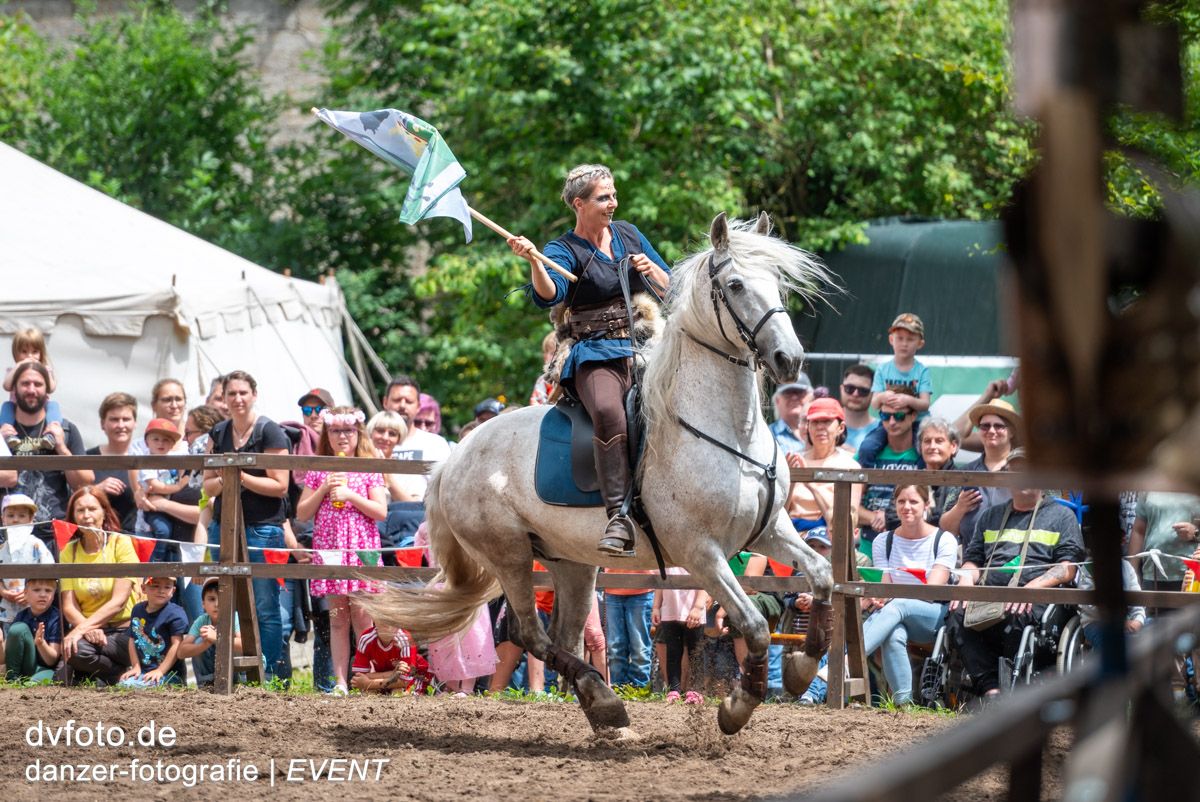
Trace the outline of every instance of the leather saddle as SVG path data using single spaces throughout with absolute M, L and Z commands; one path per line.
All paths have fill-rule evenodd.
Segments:
M 546 413 L 540 426 L 535 467 L 535 489 L 540 500 L 547 504 L 575 507 L 603 507 L 596 470 L 593 443 L 593 424 L 586 410 L 578 400 L 564 392 L 557 404 Z M 635 477 L 641 454 L 642 428 L 635 388 L 626 397 L 625 404 L 629 430 L 631 466 Z

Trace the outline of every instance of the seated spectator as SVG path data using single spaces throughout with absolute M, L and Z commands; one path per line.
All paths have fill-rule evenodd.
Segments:
M 419 652 L 410 634 L 397 627 L 376 621 L 359 639 L 352 668 L 353 676 L 351 683 L 353 688 L 361 692 L 388 693 L 399 690 L 416 695 L 424 693 L 432 680 L 426 661 Z
M 1097 606 L 1093 604 L 1079 605 L 1082 630 L 1085 640 L 1092 649 L 1097 651 L 1102 648 L 1104 628 Z M 1141 630 L 1147 619 L 1147 610 L 1143 605 L 1129 605 L 1127 611 L 1124 627 L 1125 635 L 1132 635 Z M 1122 560 L 1122 573 L 1123 587 L 1126 592 L 1137 592 L 1142 590 L 1135 570 L 1128 560 Z M 1081 590 L 1095 590 L 1095 584 L 1089 564 L 1085 564 L 1078 567 L 1076 587 Z
M 134 578 L 67 578 L 62 581 L 62 613 L 67 630 L 63 640 L 63 657 L 74 670 L 77 679 L 89 679 L 101 685 L 115 684 L 129 666 L 129 622 L 136 599 L 133 593 Z M 129 537 L 115 532 L 116 516 L 104 492 L 86 485 L 69 498 L 66 520 L 77 527 L 61 554 L 62 564 L 130 564 L 130 574 L 136 574 L 140 562 Z
M 15 383 L 19 365 L 24 362 L 36 362 L 45 368 L 47 396 L 45 400 L 46 422 L 51 423 L 61 423 L 64 418 L 57 402 L 49 398 L 49 394 L 56 391 L 56 380 L 48 355 L 44 336 L 39 329 L 28 328 L 17 332 L 12 338 L 11 349 L 15 364 L 6 370 L 2 388 L 11 395 L 0 407 L 0 431 L 10 449 L 16 451 L 22 442 L 15 426 L 18 401 Z M 47 432 L 42 435 L 42 445 L 49 450 L 54 450 L 56 445 L 53 433 Z
M 964 550 L 960 585 L 1008 586 L 1013 573 L 1002 568 L 1013 559 L 1021 566 L 1017 586 L 1042 589 L 1073 584 L 1076 573 L 1074 564 L 1086 558 L 1080 527 L 1072 511 L 1061 505 L 1044 502 L 1044 490 L 1037 488 L 1013 489 L 1011 500 L 982 511 L 976 527 Z M 964 627 L 964 612 L 962 603 L 952 602 L 949 620 L 958 634 L 965 666 L 978 694 L 991 697 L 999 693 L 998 659 L 1002 656 L 1010 658 L 1016 653 L 1024 626 L 1040 621 L 1046 606 L 1015 602 L 1005 603 L 1005 620 L 980 630 Z M 1024 450 L 1018 448 L 1011 453 L 1004 470 L 1019 470 L 1025 463 Z
M 66 418 L 59 422 L 48 420 L 46 408 L 49 378 L 49 370 L 41 362 L 25 361 L 14 367 L 13 378 L 17 401 L 15 428 L 20 441 L 13 454 L 19 456 L 60 456 L 83 455 L 84 449 L 79 430 Z M 76 469 L 63 471 L 51 470 L 44 471 L 20 470 L 16 490 L 34 499 L 38 506 L 37 520 L 46 522 L 35 527 L 34 532 L 46 545 L 57 552 L 50 520 L 64 518 L 71 489 L 93 484 L 94 474 L 92 470 Z
M 101 429 L 106 438 L 106 442 L 88 449 L 86 455 L 123 456 L 131 453 L 137 418 L 137 400 L 128 393 L 115 392 L 106 396 L 101 403 L 99 410 Z M 134 496 L 134 486 L 130 482 L 130 471 L 123 469 L 94 470 L 94 485 L 107 494 L 121 524 L 120 530 L 134 533 L 139 513 Z
M 413 425 L 432 434 L 441 435 L 442 423 L 440 405 L 434 397 L 426 393 L 420 393 L 418 410 L 413 420 Z
M 543 339 L 541 345 L 543 370 L 536 381 L 531 393 L 529 404 L 535 406 L 549 404 L 554 396 L 556 389 L 556 384 L 550 380 L 549 376 L 551 372 L 558 345 L 558 340 L 555 331 L 550 331 Z
M 796 453 L 803 452 L 807 446 L 803 425 L 805 418 L 804 413 L 812 397 L 812 385 L 807 375 L 802 372 L 795 382 L 779 385 L 775 390 L 772 397 L 776 415 L 776 419 L 769 427 L 781 449 L 788 453 Z
M 946 585 L 957 562 L 959 546 L 953 535 L 925 521 L 933 500 L 929 488 L 922 485 L 898 484 L 894 493 L 894 504 L 900 523 L 895 529 L 876 538 L 873 543 L 873 566 L 883 570 L 882 583 Z M 895 704 L 907 704 L 912 702 L 912 670 L 907 649 L 908 643 L 932 643 L 946 616 L 946 605 L 940 602 L 901 598 L 891 599 L 869 599 L 863 608 L 870 613 L 863 626 L 864 651 L 869 656 L 878 650 L 882 658 L 883 670 Z
M 181 644 L 178 655 L 180 660 L 191 658 L 193 674 L 198 686 L 208 686 L 214 684 L 216 657 L 217 629 L 220 618 L 219 593 L 219 578 L 210 576 L 202 585 L 202 596 L 203 612 L 193 622 Z M 235 610 L 233 614 L 233 653 L 236 657 L 242 653 L 242 646 L 239 619 Z
M 168 468 L 149 468 L 136 471 L 138 487 L 142 498 L 159 497 L 168 497 L 188 486 L 191 477 L 187 472 Z M 143 512 L 144 522 L 156 541 L 150 562 L 162 562 L 178 559 L 178 549 L 172 545 L 173 525 L 172 519 L 166 514 L 151 510 Z M 157 418 L 150 421 L 146 428 L 144 438 L 149 455 L 164 456 L 175 452 L 176 446 L 182 436 L 177 427 L 167 419 Z
M 32 534 L 32 525 L 37 506 L 29 497 L 15 492 L 4 497 L 0 507 L 6 540 L 0 547 L 0 565 L 11 564 L 54 564 L 54 558 L 50 549 Z M 0 644 L 3 644 L 3 634 L 16 619 L 21 609 L 28 603 L 23 580 L 19 578 L 0 579 Z
M 894 399 L 913 396 L 913 389 L 900 385 L 891 385 L 881 408 L 880 421 L 887 438 L 884 446 L 876 452 L 870 449 L 870 441 L 865 441 L 856 458 L 863 468 L 889 470 L 918 470 L 925 466 L 916 448 L 915 416 L 905 403 Z M 865 491 L 858 509 L 857 521 L 860 526 L 861 543 L 870 543 L 878 533 L 895 528 L 898 524 L 893 505 L 894 485 L 872 484 Z
M 54 603 L 57 581 L 50 578 L 32 578 L 24 581 L 26 605 L 22 608 L 9 628 L 4 647 L 6 678 L 9 682 L 46 682 L 52 680 L 61 658 L 62 629 L 60 613 Z
M 748 588 L 743 588 L 751 603 L 767 622 L 770 631 L 774 632 L 783 612 L 782 600 L 776 593 L 765 591 L 755 591 Z M 774 575 L 765 556 L 759 554 L 743 551 L 729 560 L 730 566 L 736 576 L 759 576 Z M 726 625 L 726 614 L 724 609 L 718 607 L 715 616 L 715 628 L 718 633 L 731 635 L 733 639 L 734 653 L 740 669 L 744 671 L 748 648 L 743 635 L 730 623 Z
M 988 404 L 973 407 L 968 414 L 970 420 L 979 431 L 983 447 L 983 455 L 962 467 L 965 471 L 997 471 L 1003 469 L 1013 449 L 1020 444 L 1022 420 L 1009 402 L 997 399 Z M 1003 503 L 1012 497 L 1009 488 L 993 487 L 980 487 L 981 503 L 963 516 L 959 531 L 965 534 L 974 532 L 976 521 L 983 510 Z
M 1140 492 L 1136 506 L 1134 523 L 1131 531 L 1128 553 L 1135 555 L 1153 549 L 1177 557 L 1190 557 L 1197 544 L 1197 529 L 1195 522 L 1200 519 L 1200 497 L 1192 494 L 1160 492 Z M 1161 572 L 1154 561 L 1134 557 L 1130 560 L 1139 574 L 1142 588 L 1148 591 L 1178 591 L 1184 575 L 1185 567 L 1179 560 L 1160 560 Z
M 495 398 L 487 398 L 475 406 L 474 411 L 474 422 L 481 424 L 499 415 L 505 408 L 505 404 Z
M 963 488 L 959 486 L 937 485 L 932 488 L 933 496 L 928 521 L 957 537 L 960 532 L 963 517 L 979 505 L 982 495 L 978 488 Z M 953 460 L 958 451 L 958 436 L 954 427 L 943 418 L 931 418 L 922 425 L 919 435 L 920 453 L 928 470 L 957 470 Z
M 137 689 L 155 687 L 164 684 L 183 684 L 180 674 L 174 671 L 183 639 L 188 630 L 188 620 L 183 608 L 171 601 L 176 582 L 170 577 L 148 577 L 143 584 L 144 600 L 133 606 L 128 643 L 130 666 L 121 678 L 120 686 Z
M 845 414 L 840 403 L 832 398 L 815 399 L 807 410 L 807 450 L 803 452 L 791 452 L 786 455 L 788 465 L 793 468 L 823 468 L 843 470 L 856 470 L 860 468 L 858 462 L 840 447 L 846 440 Z M 798 482 L 792 484 L 786 504 L 788 512 L 797 531 L 804 532 L 819 528 L 827 528 L 832 519 L 834 482 Z M 851 510 L 858 509 L 862 493 L 862 486 L 854 483 L 851 487 Z
M 850 365 L 845 371 L 839 390 L 841 403 L 845 411 L 847 436 L 845 448 L 853 453 L 857 452 L 868 432 L 879 423 L 870 416 L 871 391 L 875 373 L 869 366 L 862 364 Z

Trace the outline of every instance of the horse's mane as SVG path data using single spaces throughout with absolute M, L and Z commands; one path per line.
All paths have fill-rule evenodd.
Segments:
M 688 331 L 701 335 L 715 325 L 709 293 L 708 256 L 713 252 L 711 247 L 692 254 L 672 268 L 670 289 L 666 302 L 667 321 L 661 339 L 648 354 L 643 387 L 644 396 L 642 412 L 651 431 L 658 422 L 673 418 L 672 403 L 682 345 Z M 728 225 L 728 254 L 737 270 L 744 274 L 766 276 L 779 283 L 781 296 L 785 301 L 792 292 L 808 300 L 823 298 L 827 289 L 838 285 L 814 256 L 774 236 L 756 233 L 754 220 L 732 220 Z M 738 336 L 727 326 L 730 337 Z

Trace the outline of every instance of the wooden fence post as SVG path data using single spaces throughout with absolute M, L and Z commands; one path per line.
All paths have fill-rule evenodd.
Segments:
M 851 484 L 843 480 L 834 484 L 832 540 L 832 564 L 834 591 L 832 596 L 833 614 L 833 635 L 831 640 L 827 670 L 828 695 L 827 704 L 835 709 L 844 709 L 847 697 L 862 697 L 864 702 L 869 701 L 869 684 L 867 680 L 865 655 L 863 650 L 861 609 L 858 598 L 841 592 L 838 588 L 855 577 L 853 510 L 851 508 Z M 847 660 L 850 668 L 851 679 L 845 680 Z
M 245 670 L 250 681 L 261 683 L 265 678 L 258 641 L 258 630 L 251 576 L 235 568 L 234 563 L 249 563 L 241 504 L 240 460 L 234 464 L 222 459 L 222 506 L 219 560 L 217 566 L 208 566 L 206 573 L 219 576 L 219 609 L 221 613 L 217 628 L 218 634 L 214 681 L 214 688 L 217 693 L 228 694 L 232 692 L 234 675 L 237 670 Z M 233 623 L 235 610 L 239 619 L 242 648 L 240 656 L 233 653 Z

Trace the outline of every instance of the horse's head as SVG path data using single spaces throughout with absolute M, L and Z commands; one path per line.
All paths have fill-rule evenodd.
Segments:
M 788 289 L 817 294 L 828 279 L 824 271 L 811 256 L 770 235 L 770 220 L 764 211 L 754 223 L 730 225 L 724 213 L 718 214 L 710 226 L 711 251 L 699 266 L 707 269 L 707 283 L 703 273 L 696 272 L 694 290 L 698 295 L 707 286 L 712 308 L 710 342 L 715 337 L 734 347 L 739 353 L 756 359 L 767 368 L 773 380 L 780 383 L 794 381 L 802 367 L 804 352 L 782 301 Z

